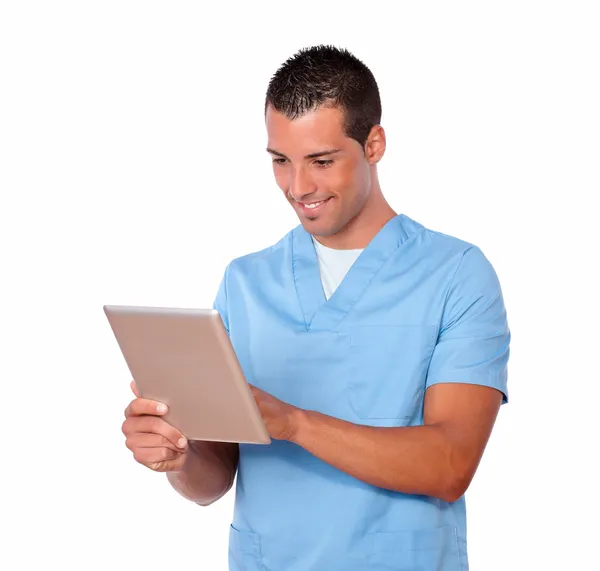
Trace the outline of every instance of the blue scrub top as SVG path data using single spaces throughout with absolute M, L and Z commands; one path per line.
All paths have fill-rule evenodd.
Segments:
M 357 424 L 383 427 L 422 426 L 424 392 L 435 383 L 472 383 L 500 389 L 507 403 L 507 369 L 510 336 L 500 284 L 492 266 L 477 246 L 429 229 L 402 214 L 392 218 L 368 244 L 330 299 L 325 300 L 312 238 L 300 225 L 269 249 L 236 259 L 228 265 L 214 304 L 221 315 L 248 381 L 285 402 Z M 375 570 L 466 571 L 468 567 L 464 496 L 452 504 L 433 497 L 396 492 L 369 485 L 337 469 L 289 441 L 273 440 L 271 445 L 241 444 L 233 522 L 230 529 L 229 562 L 230 571 L 358 571 Z

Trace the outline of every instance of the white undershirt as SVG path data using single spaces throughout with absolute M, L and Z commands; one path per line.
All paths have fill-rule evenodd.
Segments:
M 352 265 L 364 249 L 339 250 L 327 247 L 321 244 L 313 237 L 313 241 L 317 256 L 322 285 L 326 299 L 328 300 L 343 280 Z

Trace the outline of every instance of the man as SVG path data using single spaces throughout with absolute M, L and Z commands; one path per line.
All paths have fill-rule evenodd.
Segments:
M 273 441 L 269 446 L 188 441 L 160 418 L 166 407 L 137 397 L 127 408 L 123 430 L 136 460 L 155 470 L 167 472 L 168 480 L 183 496 L 204 506 L 213 503 L 231 488 L 237 469 L 237 486 L 229 552 L 230 570 L 308 571 L 420 570 L 455 571 L 468 569 L 464 494 L 474 475 L 501 404 L 507 401 L 507 366 L 510 336 L 500 285 L 491 264 L 476 246 L 431 230 L 390 208 L 380 189 L 376 169 L 386 147 L 377 83 L 365 65 L 345 50 L 322 46 L 302 50 L 283 64 L 271 80 L 264 105 L 269 149 L 277 183 L 302 223 L 269 249 L 237 259 L 228 265 L 215 301 Z

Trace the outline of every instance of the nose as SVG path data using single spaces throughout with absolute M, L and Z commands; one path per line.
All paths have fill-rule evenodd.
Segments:
M 289 198 L 302 202 L 306 197 L 315 192 L 316 188 L 308 175 L 303 168 L 293 170 L 287 192 Z

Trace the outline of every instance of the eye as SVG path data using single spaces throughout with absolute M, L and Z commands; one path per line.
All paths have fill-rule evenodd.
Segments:
M 283 165 L 286 161 L 286 159 L 282 158 L 275 158 L 274 160 L 273 158 L 273 163 L 277 165 Z
M 325 168 L 329 166 L 335 161 L 331 160 L 328 160 L 323 159 L 319 160 L 316 160 L 315 163 L 317 163 L 320 168 Z

